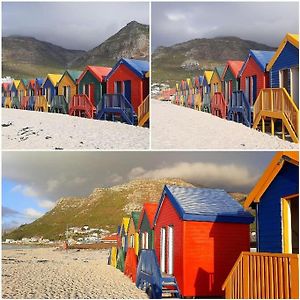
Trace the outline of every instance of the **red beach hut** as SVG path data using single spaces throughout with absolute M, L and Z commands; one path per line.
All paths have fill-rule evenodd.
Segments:
M 221 288 L 223 283 L 238 257 L 242 251 L 249 251 L 249 239 L 250 233 L 248 225 L 254 221 L 252 215 L 244 210 L 242 206 L 223 190 L 217 189 L 198 188 L 171 186 L 165 186 L 161 198 L 154 221 L 155 245 L 155 250 L 162 276 L 175 276 L 182 297 L 200 297 L 225 296 Z

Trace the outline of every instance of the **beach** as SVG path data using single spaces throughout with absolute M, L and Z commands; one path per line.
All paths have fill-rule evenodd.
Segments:
M 136 288 L 135 284 L 119 270 L 107 264 L 108 250 L 57 250 L 54 248 L 34 248 L 30 249 L 2 250 L 2 297 L 5 298 L 47 299 L 52 298 L 61 299 L 78 298 L 82 299 L 97 298 L 147 298 L 146 293 Z
M 149 149 L 149 129 L 125 124 L 124 123 L 90 119 L 82 118 L 61 114 L 48 113 L 2 108 L 2 149 L 43 149 L 55 150 L 74 149 L 123 150 L 132 149 Z
M 285 141 L 277 137 L 269 135 L 247 127 L 241 124 L 231 121 L 225 120 L 207 113 L 184 107 L 175 105 L 170 102 L 164 102 L 155 99 L 151 101 L 151 145 L 152 149 L 242 149 L 298 149 L 299 145 L 291 142 Z

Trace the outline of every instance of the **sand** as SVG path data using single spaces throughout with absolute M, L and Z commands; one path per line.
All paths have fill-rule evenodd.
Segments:
M 108 252 L 105 250 L 81 250 L 78 252 L 75 250 L 54 250 L 54 248 L 45 248 L 43 249 L 9 250 L 2 250 L 2 298 L 30 298 L 34 299 L 39 298 L 65 298 L 63 299 L 75 298 L 147 298 L 146 293 L 136 288 L 134 283 L 119 270 L 106 264 Z
M 151 145 L 152 149 L 298 149 L 299 145 L 291 142 L 285 141 L 277 137 L 269 135 L 247 127 L 241 124 L 231 121 L 225 120 L 207 113 L 176 105 L 169 102 L 164 102 L 153 99 L 151 102 Z
M 124 123 L 86 119 L 67 115 L 29 111 L 2 108 L 2 149 L 49 149 L 53 150 L 72 149 L 80 149 L 78 150 L 91 149 L 110 150 L 145 149 L 149 149 L 149 129 L 125 124 Z

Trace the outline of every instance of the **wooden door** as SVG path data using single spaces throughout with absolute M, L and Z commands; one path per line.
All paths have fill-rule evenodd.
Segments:
M 93 104 L 94 105 L 96 105 L 95 100 L 95 85 L 92 83 L 88 85 L 89 94 L 89 98 Z
M 125 81 L 124 82 L 124 95 L 127 100 L 131 103 L 131 81 L 129 80 Z
M 291 95 L 291 81 L 290 83 L 291 75 L 291 69 L 282 69 L 284 70 L 280 70 L 280 88 L 285 88 L 287 92 Z
M 296 68 L 291 68 L 291 95 L 294 101 L 298 108 L 299 106 L 299 67 L 294 67 Z

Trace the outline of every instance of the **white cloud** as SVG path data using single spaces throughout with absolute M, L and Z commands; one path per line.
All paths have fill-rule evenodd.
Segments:
M 38 191 L 31 186 L 29 185 L 23 185 L 19 184 L 15 186 L 10 190 L 14 192 L 19 192 L 23 194 L 24 196 L 33 197 L 37 197 L 39 195 Z
M 123 177 L 117 174 L 114 174 L 109 177 L 109 182 L 114 183 L 112 184 L 116 184 L 119 183 L 123 181 Z
M 249 172 L 247 168 L 242 166 L 231 164 L 225 164 L 223 165 L 211 163 L 205 163 L 201 162 L 197 163 L 193 163 L 179 162 L 181 163 L 176 163 L 169 167 L 164 167 L 147 171 L 140 168 L 132 169 L 130 173 L 138 174 L 138 177 L 147 178 L 179 178 L 205 186 L 220 187 L 242 188 L 248 185 L 254 184 L 258 178 Z
M 86 178 L 80 177 L 76 177 L 73 179 L 73 183 L 76 184 L 82 184 L 86 182 L 88 180 Z
M 36 219 L 42 216 L 43 214 L 44 213 L 40 212 L 33 208 L 28 208 L 24 210 L 24 214 L 29 218 L 34 219 Z
M 51 179 L 47 181 L 47 191 L 50 192 L 51 192 L 56 189 L 59 185 L 59 180 L 55 179 Z
M 176 21 L 174 22 L 185 20 L 186 18 L 187 17 L 183 14 L 179 13 L 166 13 L 167 18 L 171 21 Z
M 52 201 L 45 199 L 41 200 L 37 200 L 37 204 L 42 208 L 44 208 L 48 210 L 52 209 L 55 205 L 56 203 Z
M 134 177 L 138 177 L 144 174 L 145 174 L 146 170 L 144 168 L 140 167 L 136 167 L 132 169 L 131 170 L 128 174 L 128 178 L 131 179 L 136 178 Z

